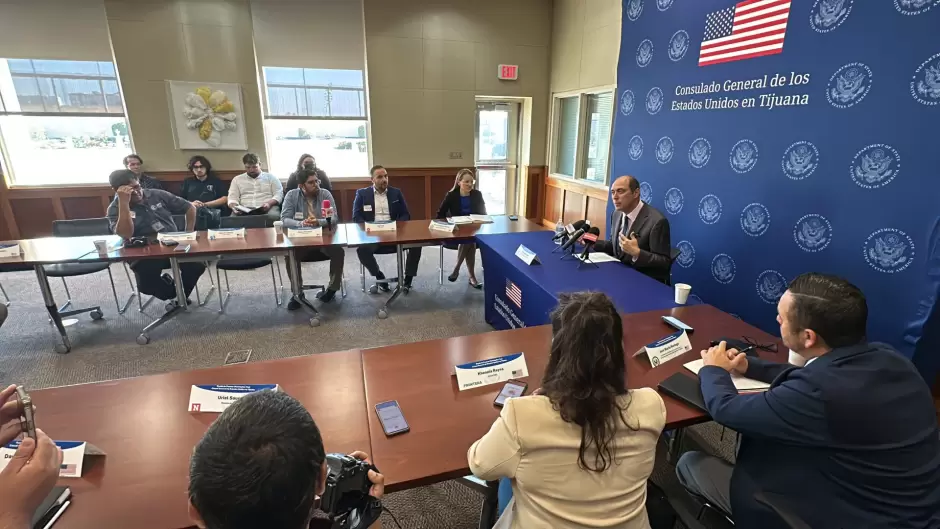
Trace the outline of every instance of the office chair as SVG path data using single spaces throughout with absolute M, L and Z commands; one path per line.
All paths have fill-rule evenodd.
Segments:
M 207 304 L 212 294 L 215 290 L 215 280 L 212 276 L 210 262 L 205 260 L 204 264 L 208 273 L 207 275 L 210 282 L 210 288 L 203 300 L 197 283 L 194 291 L 196 295 L 198 306 L 203 306 Z M 173 215 L 174 223 L 180 231 L 185 231 L 185 215 Z M 151 297 L 147 302 L 142 305 L 139 305 L 139 310 L 142 311 L 152 299 Z
M 278 257 L 252 257 L 248 257 L 219 260 L 216 264 L 216 282 L 221 286 L 221 280 L 219 276 L 219 270 L 223 270 L 225 281 L 225 295 L 219 295 L 219 313 L 223 313 L 225 305 L 231 295 L 228 275 L 228 271 L 247 270 L 255 270 L 267 266 L 271 266 L 271 272 L 276 304 L 278 306 L 282 305 L 283 295 L 283 284 Z M 231 216 L 221 218 L 221 228 L 244 228 L 248 229 L 269 227 L 267 216 Z M 275 278 L 275 268 L 277 272 L 277 278 Z
M 0 266 L 0 273 L 9 272 L 34 271 L 34 267 L 32 265 L 16 264 L 5 264 Z M 12 303 L 1 283 L 0 285 L 0 294 L 2 294 L 4 301 L 3 305 L 10 306 Z
M 328 285 L 320 284 L 304 284 L 300 287 L 302 291 L 311 290 L 325 291 Z M 328 261 L 331 259 L 324 254 L 320 254 L 315 257 L 311 258 L 304 262 L 313 263 Z M 341 289 L 340 291 L 342 299 L 346 297 L 345 273 L 341 280 Z M 302 267 L 303 262 L 298 264 Z
M 103 315 L 99 305 L 82 309 L 68 310 L 72 305 L 71 296 L 67 285 L 66 278 L 88 275 L 102 271 L 107 271 L 118 314 L 123 314 L 132 300 L 137 295 L 134 283 L 127 274 L 129 284 L 131 285 L 132 293 L 123 305 L 119 302 L 109 262 L 91 262 L 87 263 L 64 263 L 44 265 L 43 267 L 47 276 L 61 278 L 67 298 L 64 304 L 57 309 L 61 316 L 70 316 L 88 312 L 93 320 L 102 319 Z M 57 237 L 68 237 L 106 235 L 110 235 L 110 226 L 107 218 L 94 218 L 77 220 L 58 220 L 53 222 L 53 235 Z
M 372 286 L 368 289 L 370 294 L 377 294 L 379 284 L 383 283 L 391 287 L 391 283 L 399 282 L 399 278 L 397 277 L 386 277 L 385 279 L 381 280 L 376 279 Z M 375 255 L 381 255 L 396 254 L 396 245 L 382 245 L 377 248 Z M 361 288 L 362 292 L 366 292 L 366 287 L 365 270 L 364 266 L 360 263 L 360 268 Z

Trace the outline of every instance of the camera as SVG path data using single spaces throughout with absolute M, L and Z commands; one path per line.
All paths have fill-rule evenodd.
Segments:
M 375 466 L 345 454 L 326 454 L 328 473 L 325 490 L 319 507 L 333 518 L 333 529 L 363 529 L 368 527 L 379 518 L 382 508 L 381 502 L 368 494 L 372 484 L 368 478 L 369 469 L 378 472 Z

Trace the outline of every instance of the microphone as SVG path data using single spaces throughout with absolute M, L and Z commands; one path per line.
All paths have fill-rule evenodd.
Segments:
M 325 216 L 328 230 L 331 230 L 332 213 L 330 210 L 332 209 L 330 200 L 323 200 L 321 210 Z
M 584 245 L 584 249 L 580 256 L 580 260 L 585 260 L 589 254 L 590 250 L 595 244 L 600 234 L 600 230 L 596 227 L 591 227 L 582 237 L 582 242 Z
M 573 247 L 576 243 L 590 228 L 590 221 L 586 220 L 576 222 L 575 224 L 581 223 L 581 227 L 574 232 L 569 239 L 569 240 L 562 245 L 561 250 L 563 252 Z
M 566 226 L 564 231 L 560 233 L 555 235 L 552 239 L 553 241 L 561 239 L 567 239 L 571 237 L 573 233 L 582 228 L 587 221 L 585 220 L 579 220 Z

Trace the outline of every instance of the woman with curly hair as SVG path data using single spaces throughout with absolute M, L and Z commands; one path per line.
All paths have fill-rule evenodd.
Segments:
M 331 182 L 325 171 L 317 167 L 316 160 L 311 154 L 303 153 L 298 161 L 295 172 L 290 175 L 284 190 L 285 196 L 289 191 L 298 188 L 298 178 L 305 170 L 316 170 L 319 182 L 319 188 L 332 192 L 332 187 Z
M 560 527 L 635 529 L 646 529 L 651 526 L 646 512 L 647 482 L 654 465 L 656 444 L 665 424 L 666 413 L 662 398 L 651 388 L 627 390 L 622 320 L 611 300 L 604 293 L 582 292 L 561 295 L 559 304 L 551 315 L 553 337 L 550 356 L 541 387 L 531 395 L 507 400 L 500 414 L 488 433 L 470 447 L 468 454 L 469 465 L 474 475 L 487 480 L 507 478 L 514 495 L 496 525 L 501 528 Z

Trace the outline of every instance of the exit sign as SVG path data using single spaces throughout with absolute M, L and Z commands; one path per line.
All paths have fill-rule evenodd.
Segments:
M 498 68 L 498 79 L 503 80 L 517 80 L 518 76 L 518 65 L 510 65 L 500 64 Z

